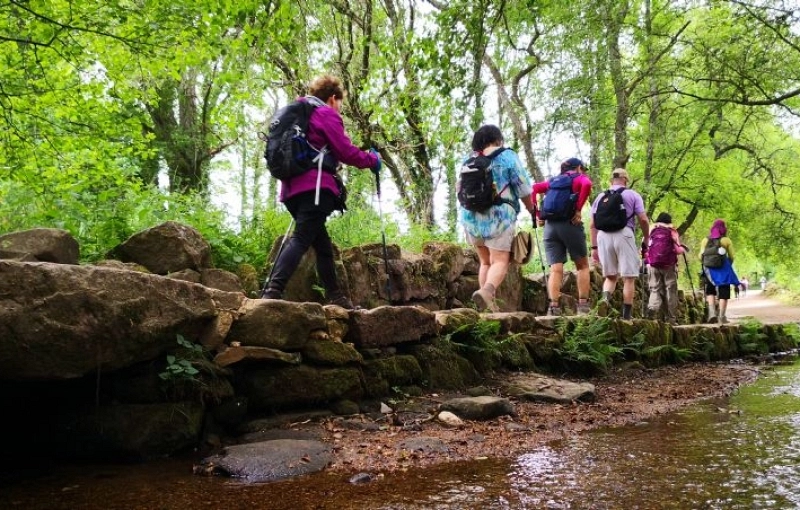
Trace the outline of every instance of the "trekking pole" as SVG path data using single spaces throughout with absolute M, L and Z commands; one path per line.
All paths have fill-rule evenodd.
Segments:
M 268 285 L 271 280 L 277 260 L 278 260 L 281 254 L 290 231 L 293 227 L 295 222 L 294 218 L 292 218 L 286 231 L 282 239 L 277 253 L 274 261 L 270 269 L 269 275 L 265 280 L 264 284 L 261 291 L 261 295 L 262 299 L 264 294 L 267 291 Z
M 389 272 L 388 257 L 384 219 L 382 211 L 380 180 L 378 173 L 376 171 L 375 178 L 376 188 L 378 203 L 381 226 L 382 241 L 383 255 L 387 280 L 386 281 L 386 287 L 387 299 L 391 305 L 392 300 L 391 289 L 391 280 Z
M 690 269 L 688 261 L 686 255 L 686 251 L 684 251 L 683 256 L 685 267 L 690 284 L 690 287 L 692 291 L 692 296 L 694 300 L 696 296 Z M 685 250 L 689 249 L 684 246 Z
M 642 260 L 640 270 L 641 296 L 641 317 L 644 318 L 646 317 L 646 311 L 647 303 L 645 299 L 645 289 L 647 272 L 646 257 L 646 241 L 643 237 L 641 254 Z
M 545 288 L 548 299 L 550 298 L 549 293 L 548 277 L 545 266 L 544 259 L 544 254 L 541 249 L 539 241 L 538 231 L 537 214 L 537 208 L 534 204 L 534 213 L 532 219 L 532 223 L 536 244 L 541 266 L 543 272 L 543 276 L 545 284 Z

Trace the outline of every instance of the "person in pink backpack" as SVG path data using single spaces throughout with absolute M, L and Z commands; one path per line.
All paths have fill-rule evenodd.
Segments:
M 648 318 L 657 319 L 663 303 L 667 302 L 666 319 L 670 324 L 677 324 L 678 290 L 678 255 L 685 253 L 685 247 L 681 244 L 679 234 L 673 226 L 670 214 L 661 212 L 651 227 L 648 239 L 648 245 L 646 261 L 649 267 L 649 287 L 650 293 L 647 314 Z

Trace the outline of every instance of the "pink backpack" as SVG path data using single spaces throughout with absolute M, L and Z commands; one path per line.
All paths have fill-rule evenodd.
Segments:
M 647 263 L 653 267 L 662 268 L 674 267 L 677 263 L 677 255 L 675 249 L 674 241 L 672 237 L 672 229 L 667 227 L 660 226 L 653 229 L 649 238 L 649 244 L 647 254 Z

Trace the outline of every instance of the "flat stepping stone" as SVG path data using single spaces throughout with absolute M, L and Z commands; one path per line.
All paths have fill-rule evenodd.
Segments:
M 467 397 L 451 399 L 441 404 L 440 411 L 447 411 L 451 412 L 462 419 L 473 420 L 490 420 L 497 417 L 507 415 L 515 415 L 514 407 L 508 399 L 494 396 L 479 396 L 477 397 Z
M 570 403 L 576 401 L 594 401 L 596 396 L 594 385 L 589 383 L 578 383 L 566 380 L 551 378 L 535 374 L 514 377 L 505 383 L 502 390 L 504 394 L 529 401 L 538 402 L 561 403 Z
M 267 482 L 281 480 L 321 471 L 333 461 L 333 455 L 331 446 L 319 441 L 282 439 L 226 447 L 222 453 L 205 458 L 193 471 L 197 474 L 215 474 L 231 476 L 249 482 Z

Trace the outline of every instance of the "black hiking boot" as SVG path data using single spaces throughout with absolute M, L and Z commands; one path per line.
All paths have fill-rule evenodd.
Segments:
M 328 302 L 329 304 L 339 306 L 348 310 L 354 310 L 359 307 L 354 306 L 352 302 L 344 293 L 340 292 L 335 292 L 330 295 Z
M 269 288 L 264 290 L 261 295 L 261 299 L 282 299 L 282 291 L 273 288 Z

